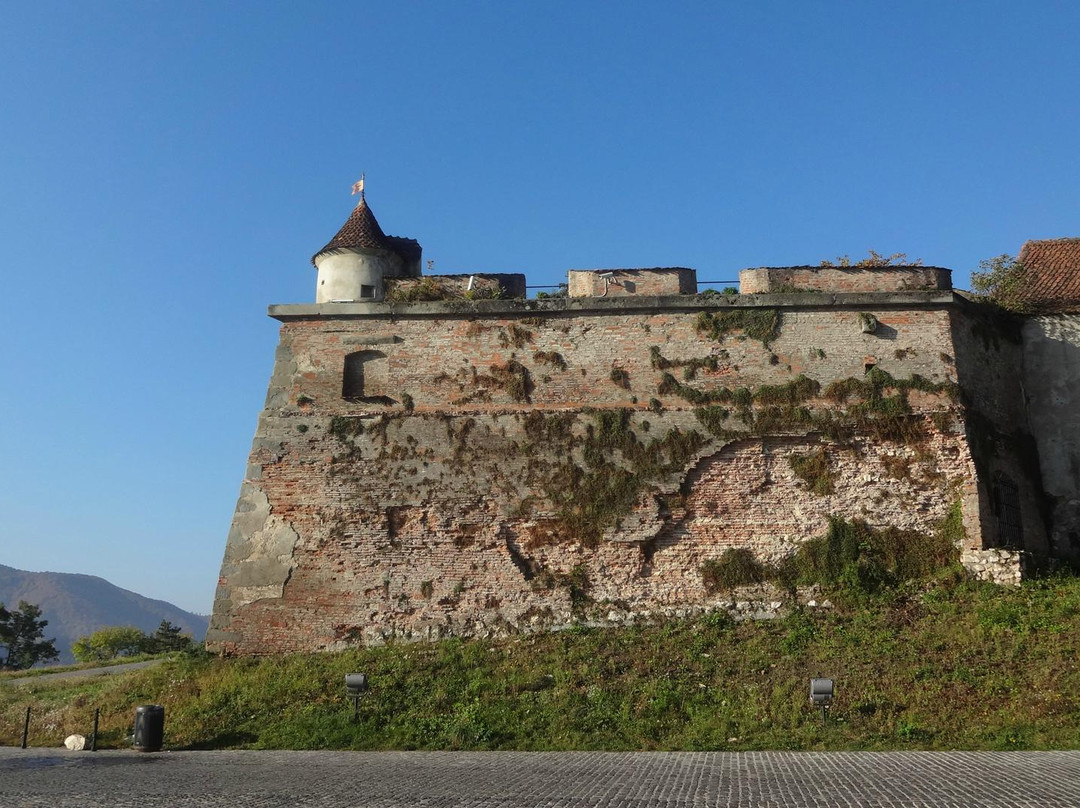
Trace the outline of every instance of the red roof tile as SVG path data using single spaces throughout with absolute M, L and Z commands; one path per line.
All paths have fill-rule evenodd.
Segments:
M 1080 312 L 1080 238 L 1063 238 L 1048 240 L 1034 240 L 1024 243 L 1017 259 L 1025 268 L 1025 284 L 1023 298 L 1030 303 L 1034 310 L 1041 313 L 1055 313 Z
M 312 258 L 312 264 L 318 256 L 327 252 L 344 248 L 366 248 L 391 249 L 386 242 L 386 237 L 365 200 L 361 198 L 360 202 L 335 236 L 320 250 Z

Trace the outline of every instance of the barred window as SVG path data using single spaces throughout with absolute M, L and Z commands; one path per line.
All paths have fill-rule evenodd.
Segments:
M 997 520 L 997 525 L 1000 544 L 1004 547 L 1018 549 L 1022 547 L 1023 539 L 1021 511 L 1018 485 L 1006 475 L 999 473 L 995 475 L 992 493 L 993 510 Z

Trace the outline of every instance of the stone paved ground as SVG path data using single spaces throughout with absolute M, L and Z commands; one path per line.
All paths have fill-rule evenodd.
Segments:
M 88 753 L 0 748 L 0 804 L 6 808 L 135 808 L 228 806 L 232 808 L 275 808 L 289 806 L 349 806 L 446 808 L 450 806 L 576 808 L 625 805 L 630 808 L 700 806 L 806 807 L 837 806 L 864 808 L 880 806 L 981 808 L 985 806 L 1080 806 L 1080 752 L 940 753 L 912 752 L 888 753 L 590 753 L 250 752 L 244 751 L 139 753 L 124 751 Z

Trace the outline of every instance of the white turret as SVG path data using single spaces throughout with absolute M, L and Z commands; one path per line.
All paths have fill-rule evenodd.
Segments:
M 374 302 L 383 300 L 385 295 L 385 277 L 419 277 L 421 273 L 421 246 L 413 239 L 385 236 L 361 192 L 361 199 L 346 222 L 330 242 L 311 258 L 318 271 L 316 297 L 316 303 L 353 301 L 360 302 Z

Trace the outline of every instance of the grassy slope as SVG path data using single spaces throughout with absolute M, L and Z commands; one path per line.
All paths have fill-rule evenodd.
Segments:
M 886 599 L 824 614 L 795 613 L 784 620 L 733 625 L 718 617 L 615 630 L 580 630 L 499 640 L 400 645 L 330 654 L 254 659 L 186 658 L 145 671 L 76 683 L 13 683 L 0 687 L 0 744 L 18 744 L 26 706 L 32 704 L 31 745 L 57 746 L 69 732 L 88 734 L 95 706 L 102 708 L 102 747 L 124 746 L 136 704 L 158 703 L 166 706 L 166 743 L 170 748 L 535 749 L 995 749 L 1080 747 L 1080 675 L 1077 648 L 1080 631 L 1080 578 L 1051 578 L 1013 590 L 953 580 L 890 594 Z M 828 727 L 807 703 L 809 677 L 835 677 L 838 697 Z M 367 672 L 372 688 L 361 703 L 361 721 L 354 725 L 343 690 L 345 672 Z

